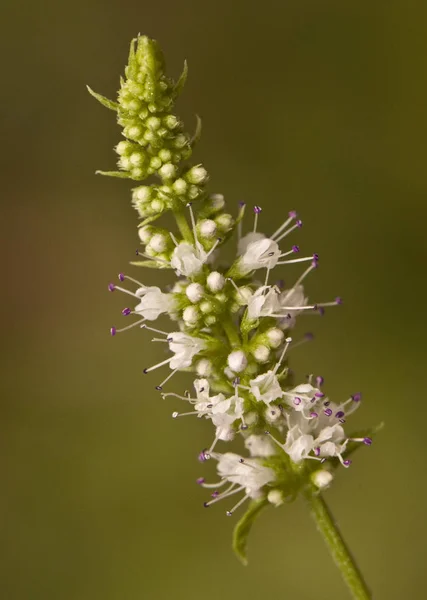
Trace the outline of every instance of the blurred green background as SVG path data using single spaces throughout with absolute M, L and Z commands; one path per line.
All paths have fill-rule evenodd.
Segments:
M 185 57 L 189 61 L 190 76 L 178 109 L 191 130 L 196 112 L 203 117 L 204 131 L 196 156 L 211 171 L 211 191 L 224 192 L 232 212 L 240 199 L 263 207 L 261 226 L 270 231 L 290 209 L 297 209 L 305 222 L 297 243 L 321 255 L 321 267 L 308 282 L 309 297 L 323 301 L 342 294 L 345 306 L 302 323 L 317 334 L 314 342 L 296 350 L 291 363 L 300 376 L 312 372 L 324 374 L 328 393 L 337 400 L 361 389 L 364 405 L 351 421 L 354 427 L 387 422 L 371 449 L 362 448 L 350 470 L 342 470 L 327 498 L 378 599 L 425 598 L 426 532 L 425 425 L 427 410 L 424 394 L 425 343 L 426 203 L 427 4 L 413 1 L 284 1 L 148 2 L 92 0 L 25 2 L 3 1 L 1 46 L 3 91 L 1 96 L 2 148 L 3 335 L 0 451 L 1 473 L 1 524 L 0 597 L 5 600 L 95 600 L 277 598 L 300 600 L 346 599 L 347 593 L 302 503 L 264 512 L 250 539 L 250 567 L 242 568 L 230 551 L 232 520 L 225 517 L 225 506 L 203 511 L 204 494 L 193 482 L 204 470 L 195 457 L 212 436 L 208 424 L 170 418 L 174 403 L 161 400 L 154 389 L 158 376 L 142 377 L 142 369 L 156 358 L 145 333 L 137 330 L 110 340 L 108 329 L 118 322 L 124 299 L 107 294 L 106 285 L 132 259 L 136 243 L 136 214 L 130 206 L 129 183 L 95 176 L 94 170 L 115 168 L 114 146 L 121 137 L 113 115 L 88 96 L 85 85 L 113 98 L 126 60 L 130 39 L 140 31 L 159 40 L 166 55 L 170 75 L 178 75 Z M 149 284 L 169 282 L 171 277 L 134 271 Z M 182 376 L 172 389 L 188 387 L 190 378 Z

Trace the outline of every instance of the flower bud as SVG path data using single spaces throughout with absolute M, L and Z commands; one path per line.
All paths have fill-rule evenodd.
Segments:
M 246 356 L 242 350 L 237 350 L 232 352 L 228 355 L 227 362 L 228 365 L 231 370 L 236 373 L 239 373 L 245 370 L 248 362 Z
M 187 183 L 184 179 L 180 178 L 175 181 L 172 186 L 175 192 L 179 195 L 184 195 L 186 192 L 188 187 Z
M 267 498 L 270 503 L 277 507 L 283 504 L 284 500 L 282 491 L 275 489 L 269 491 Z
M 215 219 L 219 229 L 220 229 L 225 232 L 230 230 L 232 226 L 234 221 L 233 218 L 230 214 L 224 213 L 220 215 Z
M 225 277 L 220 273 L 216 271 L 213 271 L 208 275 L 207 280 L 207 285 L 210 290 L 210 291 L 215 292 L 222 290 L 225 284 Z
M 145 227 L 140 227 L 138 230 L 138 234 L 140 239 L 143 244 L 147 244 L 150 242 L 151 238 L 153 235 L 153 228 L 150 226 L 143 226 Z
M 283 331 L 278 328 L 271 328 L 266 332 L 266 336 L 269 344 L 271 347 L 275 349 L 279 347 L 282 343 L 284 338 L 284 334 Z
M 205 168 L 201 164 L 193 167 L 185 174 L 185 178 L 189 183 L 197 185 L 201 185 L 206 182 L 208 178 L 208 174 Z
M 154 234 L 150 241 L 148 246 L 147 247 L 147 252 L 150 247 L 157 253 L 160 253 L 164 251 L 167 247 L 167 240 L 165 236 L 165 235 L 158 233 Z
M 159 174 L 162 179 L 173 179 L 176 175 L 176 167 L 171 163 L 165 163 L 159 170 Z
M 333 474 L 328 471 L 323 469 L 315 472 L 311 475 L 311 479 L 315 486 L 322 490 L 328 488 L 333 479 Z
M 128 141 L 122 141 L 117 144 L 117 145 L 115 149 L 117 153 L 121 156 L 123 156 L 130 153 L 132 149 L 135 146 Z
M 270 351 L 268 347 L 264 345 L 259 345 L 254 349 L 252 353 L 255 359 L 258 363 L 264 363 L 268 361 L 270 355 Z
M 186 294 L 189 300 L 193 303 L 197 303 L 203 298 L 204 294 L 204 289 L 202 285 L 198 283 L 190 283 L 186 289 Z
M 208 238 L 213 238 L 215 235 L 217 231 L 217 227 L 216 222 L 210 219 L 204 219 L 198 223 L 198 227 L 201 237 Z
M 194 306 L 189 306 L 183 310 L 183 319 L 186 325 L 193 326 L 198 322 L 199 317 L 199 313 L 198 309 Z

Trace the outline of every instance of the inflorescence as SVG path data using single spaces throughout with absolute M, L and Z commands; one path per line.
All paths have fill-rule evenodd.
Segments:
M 197 483 L 210 491 L 211 499 L 204 503 L 207 507 L 238 494 L 240 499 L 225 514 L 230 515 L 248 499 L 265 499 L 275 506 L 292 499 L 307 485 L 314 485 L 320 490 L 330 486 L 336 466 L 348 467 L 351 463 L 349 455 L 357 445 L 371 445 L 372 439 L 364 435 L 346 435 L 344 428 L 347 418 L 360 406 L 361 396 L 358 392 L 337 405 L 323 391 L 323 378 L 311 376 L 305 382 L 296 384 L 289 368 L 289 355 L 295 347 L 311 339 L 312 335 L 294 336 L 296 322 L 308 314 L 323 314 L 326 308 L 342 304 L 341 297 L 322 303 L 309 302 L 304 289 L 305 279 L 320 265 L 317 253 L 300 257 L 300 247 L 287 241 L 303 226 L 295 211 L 291 211 L 277 230 L 269 236 L 259 232 L 261 207 L 255 205 L 252 229 L 244 235 L 242 231 L 245 206 L 241 202 L 234 217 L 226 211 L 224 196 L 206 193 L 207 172 L 202 165 L 191 166 L 187 161 L 200 134 L 200 120 L 193 137 L 185 133 L 181 122 L 173 113 L 174 103 L 185 82 L 187 67 L 176 84 L 165 76 L 163 58 L 156 43 L 143 35 L 132 41 L 128 67 L 116 103 L 90 91 L 101 103 L 116 112 L 125 139 L 116 146 L 119 171 L 101 173 L 141 181 L 153 175 L 155 182 L 133 188 L 132 203 L 141 219 L 138 232 L 141 245 L 135 265 L 169 270 L 177 276 L 169 291 L 147 285 L 128 275 L 118 274 L 119 284 L 110 283 L 107 289 L 125 294 L 130 304 L 122 309 L 122 316 L 133 320 L 130 324 L 111 328 L 111 336 L 136 327 L 155 334 L 151 341 L 165 345 L 166 359 L 144 369 L 145 375 L 162 368 L 164 373 L 154 384 L 163 397 L 185 408 L 171 413 L 174 419 L 191 416 L 212 422 L 213 435 L 199 455 L 201 463 L 216 460 L 219 482 L 207 484 L 202 476 Z M 289 286 L 273 281 L 272 270 L 296 263 L 304 265 L 300 276 Z M 174 375 L 182 371 L 193 373 L 193 392 L 176 393 L 167 389 Z M 238 242 L 235 260 L 224 266 L 219 259 L 221 247 L 232 237 Z M 218 450 L 238 435 L 242 435 L 249 457 Z M 170 210 L 178 224 L 175 232 L 152 225 L 158 218 Z M 166 313 L 174 323 L 170 331 L 152 327 L 151 323 Z

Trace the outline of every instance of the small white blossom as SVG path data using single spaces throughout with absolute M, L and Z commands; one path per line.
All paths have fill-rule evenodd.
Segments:
M 326 470 L 322 469 L 314 472 L 311 476 L 313 482 L 321 491 L 329 487 L 333 479 L 332 473 Z
M 258 269 L 265 268 L 271 269 L 275 267 L 280 258 L 281 252 L 277 243 L 269 238 L 263 238 L 249 243 L 244 254 L 240 258 L 238 265 L 239 270 L 242 274 L 246 274 Z
M 267 404 L 283 396 L 283 391 L 278 380 L 276 374 L 270 370 L 265 373 L 261 374 L 254 379 L 250 380 L 249 384 L 251 392 L 256 399 L 256 400 L 261 401 Z
M 279 294 L 278 293 L 277 288 L 269 286 L 262 286 L 255 291 L 248 303 L 248 318 L 251 320 L 256 320 L 258 318 L 277 314 L 280 310 Z
M 135 308 L 135 312 L 147 320 L 154 320 L 158 318 L 160 314 L 172 311 L 173 301 L 171 294 L 162 293 L 159 287 L 144 287 L 139 288 L 136 292 L 136 296 L 141 297 L 141 300 Z
M 203 298 L 204 294 L 204 289 L 202 285 L 198 283 L 190 283 L 186 289 L 186 294 L 188 298 L 192 303 L 196 303 L 198 302 Z
M 233 453 L 225 453 L 219 457 L 217 468 L 218 473 L 221 477 L 244 488 L 247 495 L 252 498 L 258 498 L 263 487 L 269 483 L 274 482 L 275 475 L 272 469 L 263 466 L 255 459 L 242 459 L 242 457 Z
M 186 242 L 182 242 L 174 249 L 171 260 L 171 267 L 175 270 L 177 275 L 183 275 L 187 277 L 193 277 L 201 272 L 207 259 L 207 254 L 201 245 L 196 243 L 196 247 Z
M 208 275 L 207 280 L 207 285 L 209 289 L 213 292 L 218 292 L 222 290 L 225 284 L 225 277 L 220 273 L 216 271 L 213 271 Z
M 175 355 L 170 362 L 171 369 L 182 369 L 190 366 L 194 357 L 206 347 L 206 342 L 199 338 L 191 336 L 182 332 L 174 332 L 169 335 L 168 340 L 170 349 Z
M 273 455 L 276 453 L 276 449 L 273 443 L 269 437 L 265 435 L 256 435 L 255 434 L 248 436 L 245 441 L 245 447 L 249 450 L 251 457 L 268 457 Z

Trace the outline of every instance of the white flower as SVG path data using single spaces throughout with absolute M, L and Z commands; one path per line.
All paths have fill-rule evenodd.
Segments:
M 223 478 L 244 488 L 247 495 L 252 498 L 258 498 L 262 488 L 267 484 L 275 480 L 275 476 L 274 471 L 267 467 L 262 466 L 256 459 L 242 459 L 242 457 L 233 453 L 225 453 L 219 457 L 217 468 L 219 475 Z
M 276 449 L 274 445 L 269 437 L 265 435 L 256 435 L 254 434 L 245 439 L 245 447 L 249 450 L 251 457 L 268 457 L 276 454 Z
M 187 277 L 192 277 L 200 273 L 206 261 L 208 256 L 199 242 L 194 246 L 186 242 L 182 242 L 174 249 L 170 263 L 172 268 L 175 270 L 177 275 L 183 275 Z
M 282 397 L 283 391 L 277 378 L 277 377 L 273 371 L 270 370 L 265 373 L 261 374 L 249 382 L 251 392 L 256 399 L 256 400 L 261 401 L 268 405 L 271 402 Z
M 209 289 L 213 292 L 218 292 L 222 290 L 225 284 L 225 277 L 220 273 L 216 271 L 213 271 L 208 275 L 207 280 L 207 285 Z
M 147 320 L 154 320 L 158 318 L 160 314 L 171 311 L 173 304 L 173 299 L 171 295 L 164 293 L 157 287 L 148 287 L 142 286 L 136 292 L 136 296 L 142 298 L 138 305 L 135 308 L 135 312 Z
M 241 238 L 238 243 L 238 248 L 237 252 L 239 256 L 242 256 L 246 251 L 249 245 L 253 242 L 265 239 L 265 235 L 259 232 L 251 232 Z
M 333 479 L 332 473 L 323 469 L 312 473 L 311 478 L 314 484 L 317 487 L 322 490 L 328 488 Z
M 268 316 L 277 314 L 280 310 L 279 294 L 278 293 L 277 288 L 269 286 L 262 286 L 256 290 L 248 302 L 248 318 L 251 320 L 255 320 L 263 316 Z
M 247 274 L 256 269 L 265 268 L 271 269 L 275 267 L 280 257 L 281 252 L 277 243 L 269 238 L 263 238 L 249 243 L 244 254 L 240 257 L 238 267 L 242 274 Z
M 169 335 L 168 340 L 170 349 L 175 355 L 171 360 L 169 364 L 171 369 L 181 369 L 189 367 L 191 364 L 194 356 L 207 347 L 205 341 L 199 338 L 193 337 L 182 332 L 174 332 Z
M 286 403 L 297 412 L 302 411 L 313 406 L 313 403 L 324 396 L 317 388 L 313 387 L 309 382 L 305 384 L 301 384 L 290 390 L 282 393 Z

